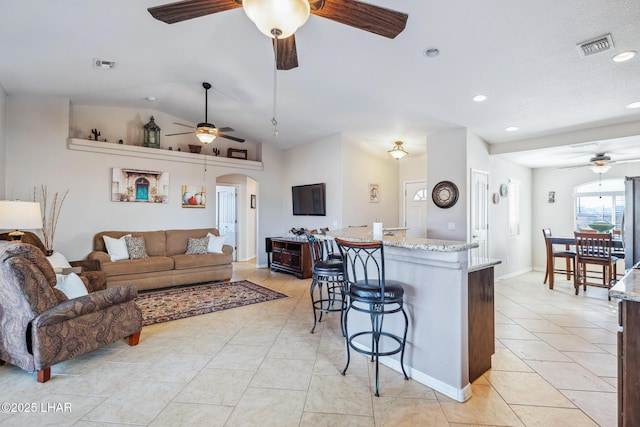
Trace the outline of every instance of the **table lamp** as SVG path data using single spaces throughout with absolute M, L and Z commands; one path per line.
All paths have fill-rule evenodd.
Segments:
M 25 202 L 17 200 L 13 201 L 7 200 L 0 200 L 0 229 L 9 229 L 16 230 L 9 233 L 13 241 L 20 242 L 24 233 L 21 229 L 42 229 L 42 217 L 39 202 Z

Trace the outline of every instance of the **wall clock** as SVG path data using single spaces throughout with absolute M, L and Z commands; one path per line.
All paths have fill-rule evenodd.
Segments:
M 434 188 L 432 192 L 432 200 L 438 207 L 443 208 L 449 208 L 455 205 L 458 199 L 459 191 L 457 187 L 453 182 L 449 181 L 440 181 Z

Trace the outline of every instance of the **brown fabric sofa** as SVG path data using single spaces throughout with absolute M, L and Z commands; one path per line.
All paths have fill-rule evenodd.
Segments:
M 101 270 L 107 274 L 107 288 L 127 284 L 133 284 L 139 290 L 147 290 L 181 285 L 215 281 L 230 281 L 233 272 L 232 261 L 233 246 L 224 245 L 222 249 L 223 253 L 213 253 L 189 255 L 185 254 L 189 238 L 203 238 L 209 233 L 218 237 L 219 233 L 214 227 L 204 229 L 167 230 L 139 232 L 115 231 L 103 231 L 94 236 L 94 251 L 88 255 L 88 260 L 99 260 Z M 129 233 L 134 237 L 144 237 L 146 251 L 149 257 L 142 259 L 112 261 L 106 249 L 103 236 L 108 236 L 117 239 Z
M 117 287 L 96 292 L 69 300 L 60 290 L 53 288 L 56 284 L 56 275 L 53 268 L 39 249 L 29 244 L 1 241 L 0 246 L 0 365 L 8 362 L 30 372 L 37 371 L 37 380 L 43 382 L 49 380 L 51 373 L 50 366 L 127 337 L 130 345 L 137 345 L 142 327 L 142 314 L 135 302 L 137 291 L 133 286 Z

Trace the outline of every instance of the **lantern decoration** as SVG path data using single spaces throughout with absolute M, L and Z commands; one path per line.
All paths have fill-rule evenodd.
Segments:
M 144 124 L 144 136 L 143 145 L 146 147 L 156 148 L 160 148 L 160 128 L 156 124 L 152 115 L 148 124 Z

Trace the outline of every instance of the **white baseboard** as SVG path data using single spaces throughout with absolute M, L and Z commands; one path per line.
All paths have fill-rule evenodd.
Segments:
M 528 272 L 532 271 L 533 269 L 532 267 L 528 267 L 517 271 L 509 273 L 499 277 L 495 278 L 495 281 L 501 281 L 509 279 Z

